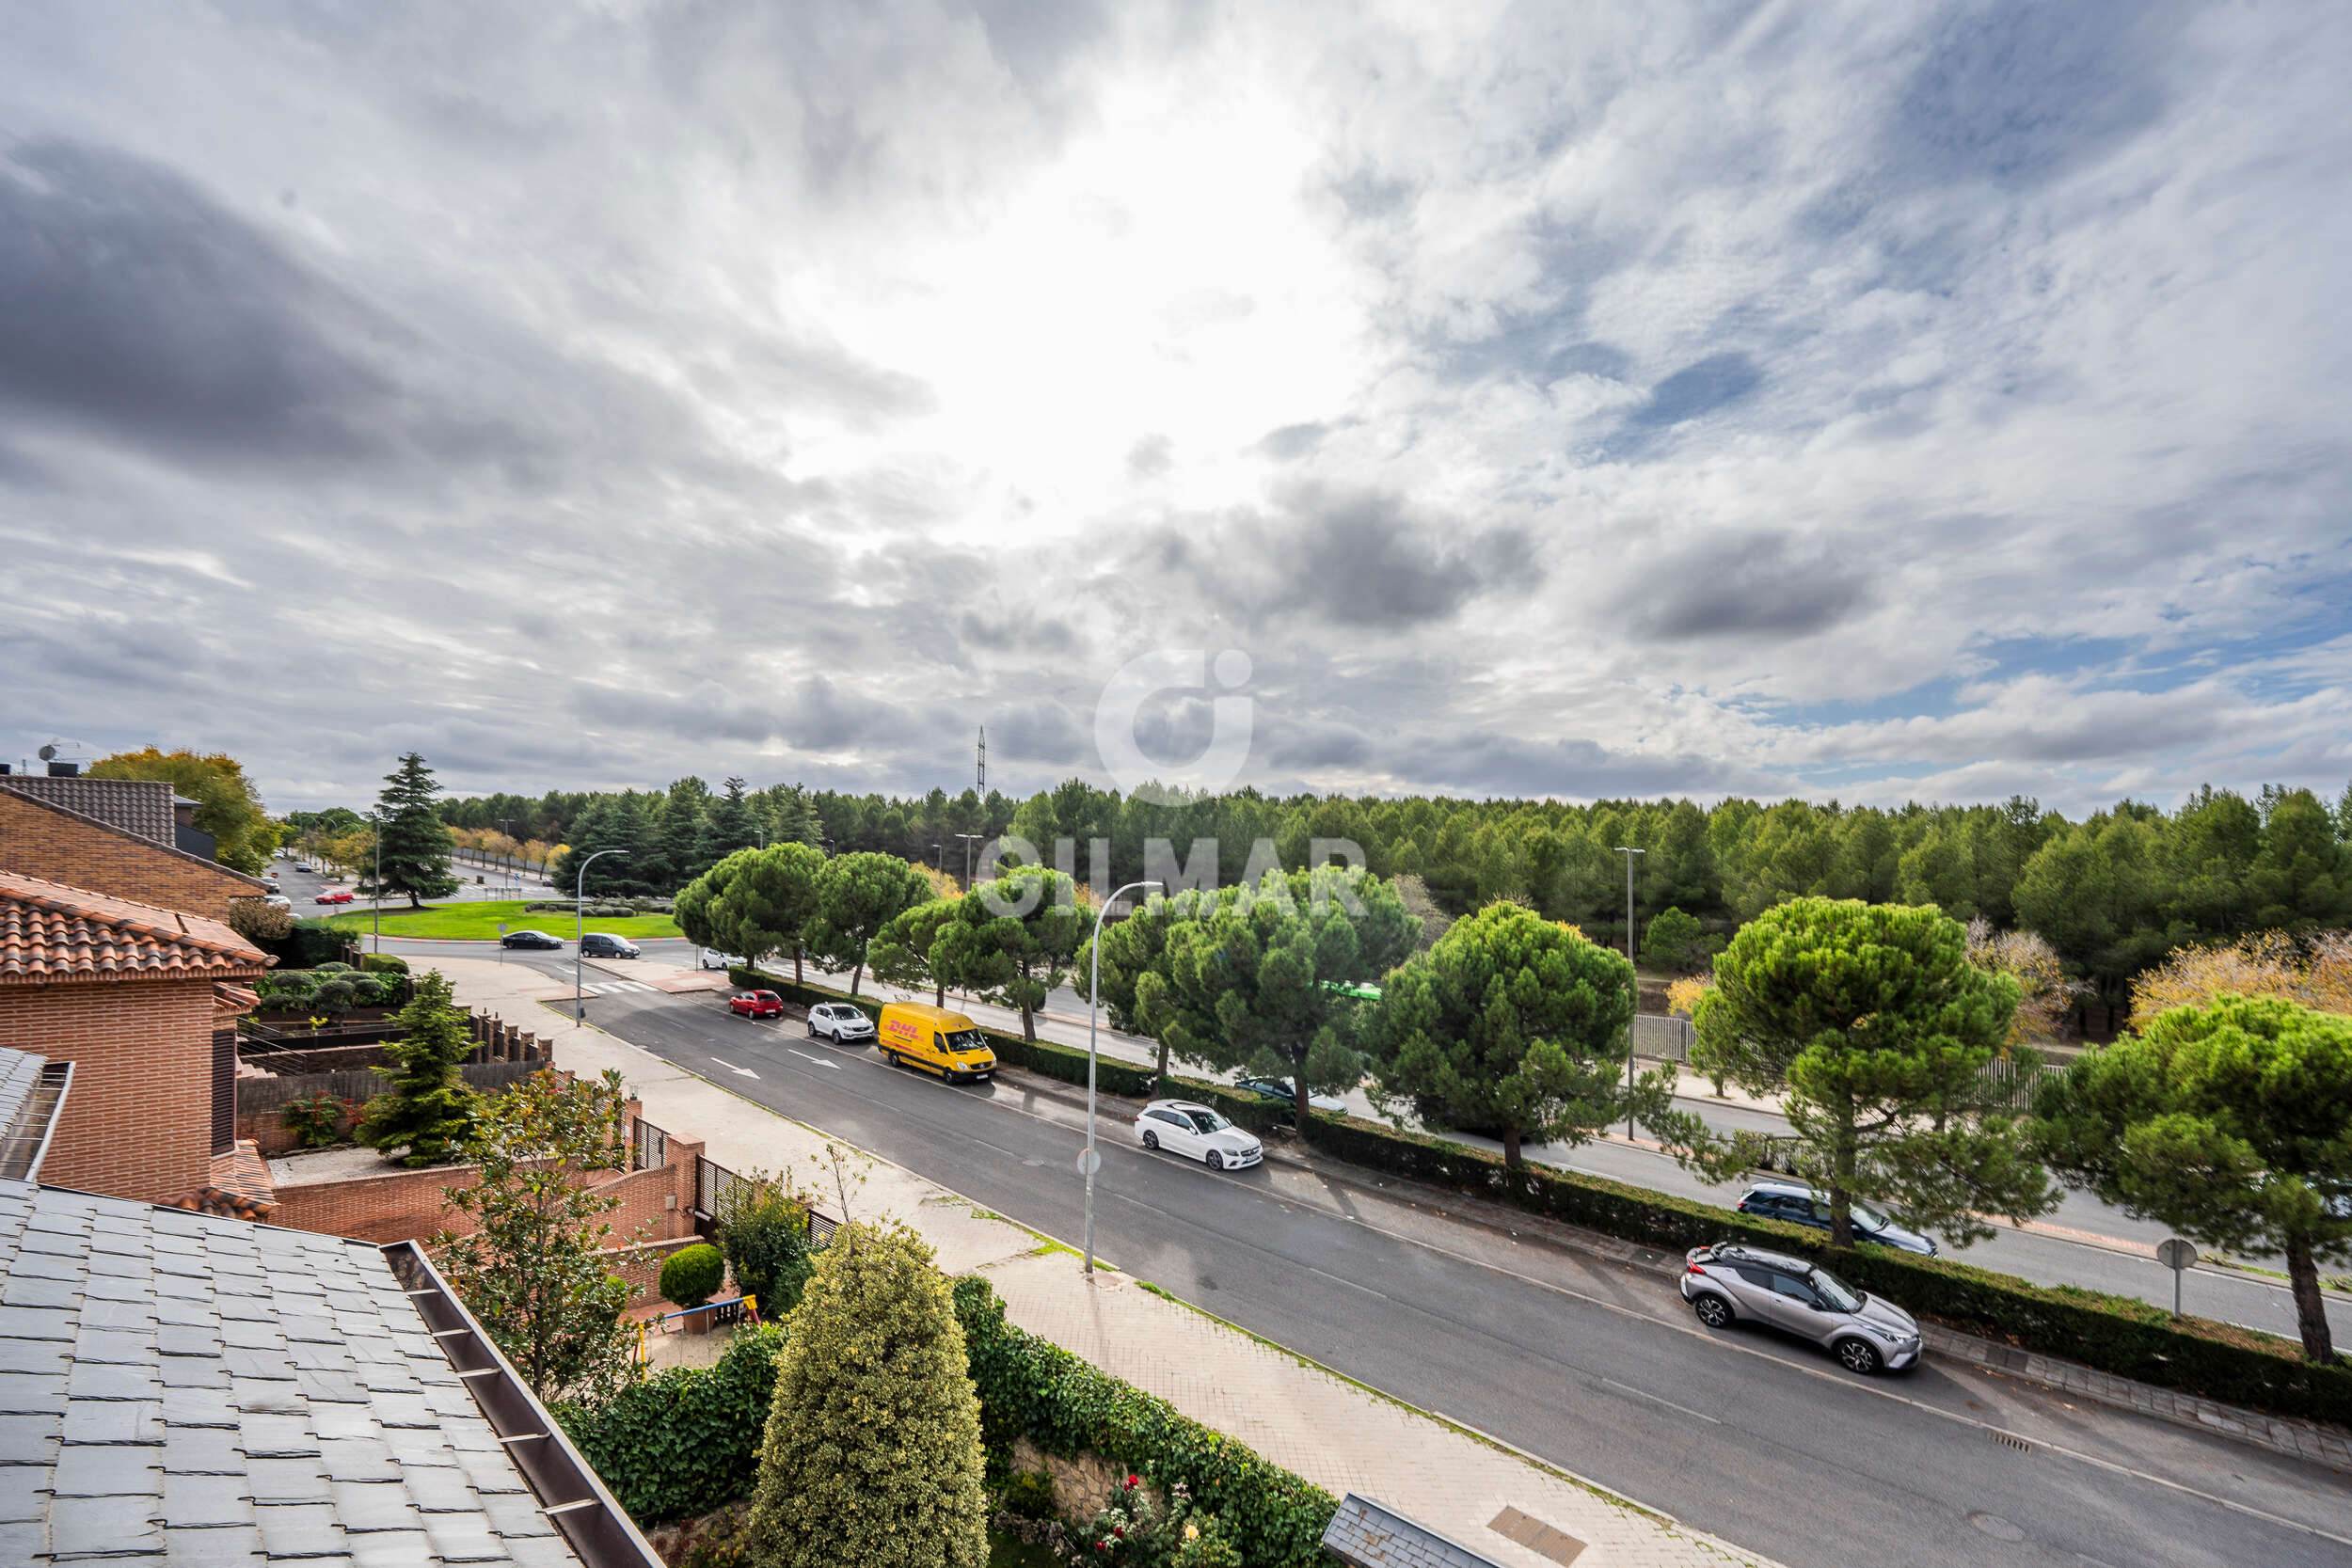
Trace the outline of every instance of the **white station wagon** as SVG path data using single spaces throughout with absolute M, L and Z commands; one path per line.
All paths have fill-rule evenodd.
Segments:
M 1257 1137 L 1234 1126 L 1215 1110 L 1200 1103 L 1163 1099 L 1150 1102 L 1134 1121 L 1139 1142 L 1147 1149 L 1164 1149 L 1200 1159 L 1212 1170 L 1237 1169 L 1258 1164 L 1263 1157 L 1263 1145 Z

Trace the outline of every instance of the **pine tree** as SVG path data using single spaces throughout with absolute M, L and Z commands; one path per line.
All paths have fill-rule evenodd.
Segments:
M 704 864 L 713 864 L 738 849 L 758 847 L 761 834 L 745 797 L 745 782 L 738 776 L 724 780 L 724 793 L 710 801 L 704 815 L 697 857 Z
M 791 1322 L 762 1446 L 753 1511 L 745 1531 L 751 1561 L 762 1568 L 980 1568 L 988 1560 L 979 1407 L 947 1281 L 934 1267 L 931 1252 L 911 1231 L 850 1226 L 823 1253 Z
M 460 885 L 450 870 L 452 839 L 435 809 L 435 798 L 441 790 L 421 753 L 402 754 L 396 772 L 385 776 L 386 788 L 381 792 L 373 821 L 379 838 L 374 852 L 359 869 L 360 890 L 371 895 L 405 894 L 414 908 L 421 907 L 423 897 L 447 897 Z
M 417 980 L 412 999 L 397 1017 L 403 1037 L 384 1047 L 393 1065 L 373 1069 L 389 1083 L 389 1091 L 370 1101 L 354 1134 L 358 1140 L 411 1167 L 445 1161 L 472 1127 L 477 1100 L 457 1069 L 473 1049 L 466 1013 L 453 1004 L 452 983 L 436 970 Z

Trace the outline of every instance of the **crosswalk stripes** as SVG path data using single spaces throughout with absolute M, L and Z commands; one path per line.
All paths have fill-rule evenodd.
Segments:
M 645 983 L 628 980 L 617 980 L 585 985 L 580 989 L 587 995 L 603 995 L 627 992 L 649 992 L 658 989 Z

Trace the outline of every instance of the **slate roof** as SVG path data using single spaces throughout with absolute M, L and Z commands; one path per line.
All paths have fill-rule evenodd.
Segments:
M 0 1178 L 24 1179 L 37 1174 L 35 1168 L 46 1145 L 69 1070 L 62 1063 L 53 1067 L 42 1055 L 0 1047 Z
M 174 790 L 168 782 L 12 774 L 0 776 L 1 786 L 94 819 L 169 848 L 175 843 Z
M 1346 1495 L 1320 1541 L 1324 1548 L 1351 1568 L 1500 1568 L 1494 1561 L 1370 1499 L 1350 1492 Z
M 0 986 L 148 975 L 200 975 L 218 980 L 258 975 L 269 964 L 268 957 L 221 922 L 110 896 L 12 872 L 0 872 Z
M 577 1567 L 580 1560 L 554 1527 L 375 1245 L 0 1180 L 0 1563 L 49 1564 L 139 1554 L 171 1562 L 256 1563 L 296 1556 L 358 1568 L 472 1561 Z

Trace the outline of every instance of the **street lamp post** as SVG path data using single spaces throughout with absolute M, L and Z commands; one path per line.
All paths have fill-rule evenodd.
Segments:
M 965 843 L 966 864 L 963 886 L 966 891 L 970 890 L 972 879 L 972 863 L 973 845 L 984 841 L 984 834 L 957 833 L 954 837 Z
M 1634 927 L 1633 878 L 1634 856 L 1645 854 L 1646 850 L 1629 847 L 1617 847 L 1616 851 L 1627 855 L 1627 919 L 1626 948 L 1629 968 L 1634 964 Z M 1629 1020 L 1627 1088 L 1629 1096 L 1628 1136 L 1629 1141 L 1634 1137 L 1634 1123 L 1631 1103 L 1634 1082 L 1634 1044 L 1632 1035 L 1632 1021 Z M 1638 1015 L 1639 981 L 1637 972 L 1632 977 L 1634 1010 Z
M 1094 1271 L 1093 1228 L 1093 1202 L 1095 1172 L 1100 1161 L 1096 1148 L 1095 1109 L 1096 1103 L 1096 1041 L 1099 1014 L 1100 946 L 1103 922 L 1112 904 L 1128 892 L 1150 887 L 1165 887 L 1160 881 L 1149 879 L 1125 885 L 1110 895 L 1098 911 L 1093 934 L 1089 1007 L 1087 1145 L 1081 1163 L 1085 1178 L 1085 1236 L 1084 1273 L 1090 1277 Z
M 380 923 L 382 889 L 381 877 L 381 823 L 377 822 L 372 837 L 373 863 L 372 899 L 372 951 L 380 955 Z
M 594 852 L 580 862 L 576 879 L 575 1004 L 575 1026 L 580 1027 L 584 1019 L 584 1000 L 581 939 L 584 935 L 584 882 L 585 871 L 594 860 L 607 854 L 628 854 L 626 849 L 609 848 Z

